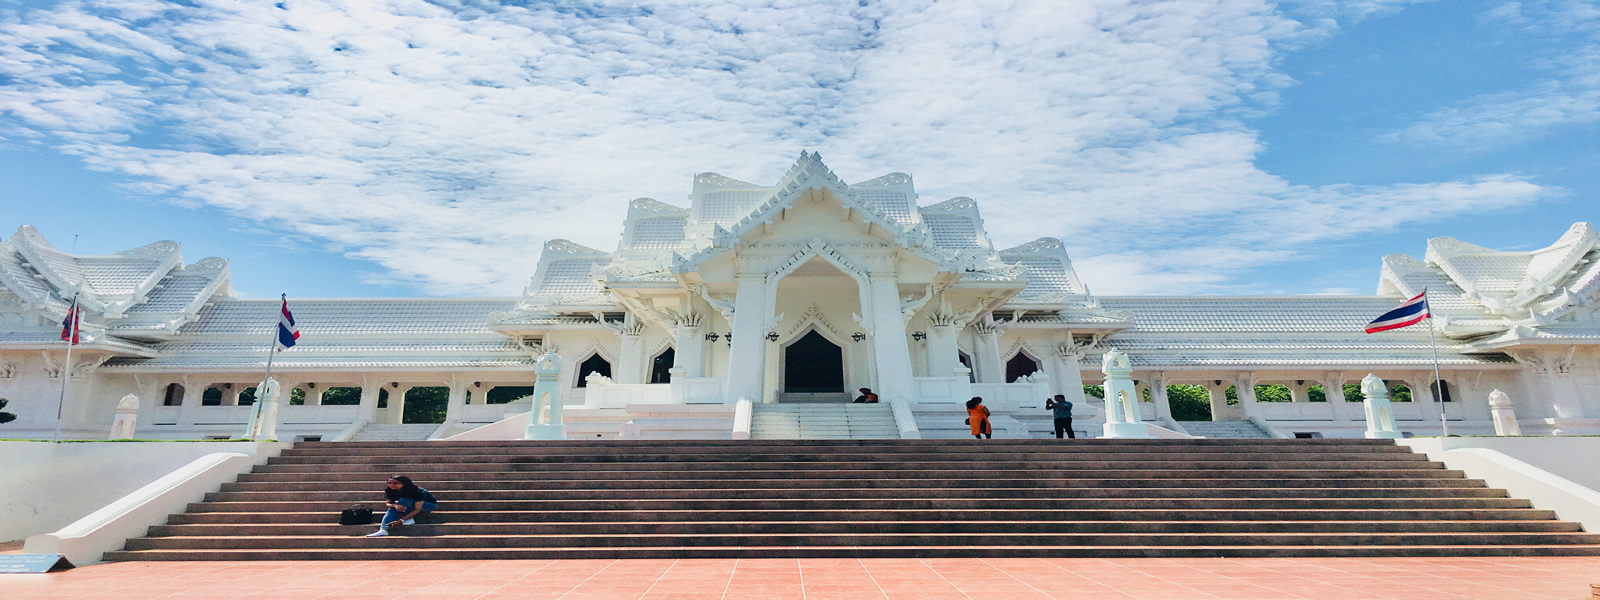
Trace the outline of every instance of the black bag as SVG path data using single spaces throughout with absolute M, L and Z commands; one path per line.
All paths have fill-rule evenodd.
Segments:
M 353 506 L 342 511 L 339 518 L 340 525 L 371 525 L 373 517 L 373 510 L 371 509 L 358 506 Z

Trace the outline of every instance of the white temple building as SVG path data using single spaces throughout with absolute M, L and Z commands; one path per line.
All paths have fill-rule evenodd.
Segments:
M 920 206 L 911 176 L 899 172 L 847 185 L 814 154 L 804 153 L 783 178 L 765 186 L 708 173 L 696 176 L 687 208 L 641 198 L 630 203 L 617 247 L 609 252 L 558 239 L 547 243 L 533 279 L 521 298 L 291 299 L 303 342 L 275 358 L 274 376 L 304 399 L 279 411 L 279 436 L 350 439 L 375 425 L 402 424 L 408 389 L 448 388 L 445 422 L 417 426 L 433 439 L 457 435 L 530 411 L 528 400 L 488 404 L 493 388 L 532 386 L 536 357 L 553 350 L 565 365 L 560 385 L 570 437 L 736 435 L 733 408 L 741 398 L 757 406 L 849 402 L 858 387 L 876 391 L 907 437 L 965 437 L 963 401 L 980 395 L 995 414 L 996 437 L 1049 436 L 1045 397 L 1060 393 L 1077 404 L 1081 431 L 1099 432 L 1101 400 L 1084 396 L 1083 385 L 1100 383 L 1101 354 L 1114 347 L 1130 356 L 1144 419 L 1182 434 L 1193 427 L 1171 418 L 1166 385 L 1201 385 L 1210 391 L 1212 420 L 1248 424 L 1270 436 L 1360 437 L 1366 425 L 1359 402 L 1311 402 L 1309 389 L 1340 390 L 1370 373 L 1420 392 L 1393 407 L 1396 421 L 1409 434 L 1438 435 L 1441 410 L 1453 434 L 1492 434 L 1489 394 L 1503 391 L 1524 434 L 1600 434 L 1600 236 L 1588 223 L 1577 223 L 1546 249 L 1503 253 L 1448 238 L 1432 238 L 1422 259 L 1397 254 L 1383 258 L 1375 296 L 1098 297 L 1078 278 L 1060 240 L 1045 238 L 1007 249 L 991 245 L 976 201 L 962 197 Z M 76 256 L 56 249 L 27 225 L 0 245 L 0 395 L 20 419 L 0 426 L 0 437 L 45 437 L 106 438 L 120 398 L 138 396 L 137 437 L 171 439 L 238 435 L 250 411 L 238 398 L 261 380 L 279 300 L 233 298 L 227 260 L 211 257 L 186 265 L 179 243 L 163 241 L 106 256 Z M 1426 287 L 1436 319 L 1443 393 L 1433 393 L 1433 349 L 1426 325 L 1369 335 L 1362 326 Z M 83 340 L 66 366 L 60 324 L 75 293 L 85 311 Z M 1258 402 L 1257 385 L 1287 385 L 1291 402 Z M 325 393 L 354 387 L 346 404 L 324 403 Z M 56 421 L 64 374 L 72 380 Z

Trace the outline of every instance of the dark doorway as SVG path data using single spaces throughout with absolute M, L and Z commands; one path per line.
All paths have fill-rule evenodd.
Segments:
M 1009 383 L 1015 382 L 1022 377 L 1031 375 L 1040 370 L 1038 362 L 1032 358 L 1019 351 L 1011 360 L 1006 363 L 1006 381 Z
M 813 330 L 786 348 L 784 358 L 784 392 L 789 393 L 835 393 L 844 391 L 842 349 Z
M 578 375 L 575 387 L 582 388 L 587 387 L 587 377 L 593 372 L 608 378 L 612 376 L 611 364 L 598 354 L 595 354 L 590 357 L 580 364 Z
M 675 350 L 669 347 L 656 357 L 652 362 L 649 384 L 665 384 L 670 383 L 671 377 L 670 369 L 673 367 L 675 358 Z

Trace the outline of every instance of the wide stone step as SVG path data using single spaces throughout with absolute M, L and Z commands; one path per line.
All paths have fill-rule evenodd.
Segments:
M 444 502 L 537 499 L 543 500 L 614 499 L 731 499 L 831 498 L 836 499 L 873 498 L 1045 498 L 1063 499 L 1084 498 L 1191 498 L 1214 497 L 1245 498 L 1498 498 L 1509 497 L 1505 490 L 1461 488 L 1055 488 L 896 488 L 872 489 L 790 488 L 773 489 L 687 489 L 489 490 L 455 489 L 435 494 Z M 382 497 L 369 490 L 356 491 L 291 491 L 217 492 L 205 494 L 205 502 L 298 502 L 302 501 L 381 502 Z
M 1348 454 L 1415 456 L 1407 448 L 1393 445 L 1355 444 L 1319 444 L 1312 448 L 1293 447 L 1293 453 L 1276 439 L 1253 445 L 1231 444 L 1194 445 L 1181 442 L 1173 445 L 1098 442 L 1142 442 L 1146 440 L 1008 440 L 1017 443 L 1005 444 L 999 439 L 968 445 L 961 440 L 940 440 L 947 444 L 917 444 L 920 440 L 905 440 L 892 444 L 875 443 L 885 440 L 853 440 L 845 442 L 818 443 L 795 440 L 748 442 L 697 440 L 695 444 L 602 446 L 598 440 L 595 447 L 558 442 L 460 442 L 432 441 L 421 447 L 431 456 L 491 454 L 524 454 L 577 456 L 651 454 L 724 454 L 737 456 L 775 454 L 818 456 L 837 454 L 986 456 L 1033 452 L 1060 454 L 1146 454 L 1169 455 L 1253 454 L 1262 453 L 1289 459 L 1304 455 Z M 414 445 L 378 445 L 362 443 L 315 443 L 301 443 L 283 452 L 285 456 L 319 455 L 326 456 L 385 455 L 420 450 Z
M 1566 533 L 1583 531 L 1579 524 L 1567 522 L 1467 521 L 1202 521 L 996 521 L 974 520 L 816 522 L 665 522 L 655 521 L 520 523 L 434 523 L 420 519 L 417 525 L 394 528 L 395 535 L 431 537 L 477 535 L 663 535 L 862 534 L 1188 534 L 1259 533 L 1263 534 L 1326 533 Z M 262 524 L 250 534 L 261 536 L 355 536 L 372 532 L 372 526 L 345 526 L 334 524 Z M 240 537 L 238 524 L 211 524 L 207 525 L 164 525 L 150 528 L 150 537 Z
M 1003 489 L 1036 489 L 1162 488 L 1251 490 L 1265 488 L 1324 489 L 1365 488 L 1398 489 L 1483 489 L 1486 485 L 1482 480 L 1460 479 L 1210 479 L 1063 479 L 1038 477 L 1007 479 L 941 479 L 936 482 L 941 489 L 956 491 L 968 488 Z M 663 476 L 659 479 L 603 480 L 551 480 L 536 478 L 508 479 L 451 479 L 448 488 L 440 487 L 441 494 L 459 490 L 580 490 L 586 493 L 634 490 L 751 490 L 797 489 L 870 490 L 889 488 L 923 488 L 935 483 L 927 480 L 905 478 L 887 479 L 749 479 L 683 480 Z M 339 477 L 303 480 L 295 474 L 248 474 L 241 477 L 241 482 L 223 484 L 221 492 L 267 491 L 347 491 L 373 493 L 382 486 L 373 478 L 347 474 Z
M 1600 555 L 1600 538 L 1576 525 L 1386 440 L 850 440 L 838 440 L 303 443 L 230 483 L 106 558 L 114 560 L 349 560 L 513 558 L 726 558 L 1012 556 L 1480 556 Z M 337 512 L 352 505 L 381 506 L 381 481 L 394 474 L 407 474 L 439 495 L 442 508 L 384 538 L 365 538 L 372 526 L 337 526 Z M 799 415 L 785 435 L 845 436 L 860 433 L 806 418 L 803 432 Z
M 105 560 L 201 561 L 206 560 L 237 561 L 291 560 L 306 561 L 341 560 L 435 560 L 682 559 L 705 558 L 732 559 L 845 558 L 989 558 L 1022 557 L 1084 558 L 1220 558 L 1261 557 L 1463 557 L 1600 556 L 1600 545 L 1388 545 L 1366 544 L 1305 546 L 1280 546 L 1268 545 L 1236 546 L 1213 544 L 1198 546 L 1074 546 L 1022 545 L 976 546 L 965 544 L 946 546 L 832 546 L 708 547 L 648 546 L 643 539 L 641 545 L 623 548 L 500 548 L 444 549 L 384 548 L 294 550 L 180 550 L 107 552 Z
M 256 468 L 254 474 L 335 475 L 351 475 L 380 482 L 393 474 L 404 473 L 419 482 L 474 478 L 490 473 L 509 479 L 624 479 L 669 477 L 679 479 L 709 480 L 724 479 L 833 479 L 844 478 L 867 479 L 905 478 L 920 479 L 1011 479 L 1044 477 L 1100 479 L 1118 475 L 1133 478 L 1257 478 L 1296 479 L 1461 478 L 1462 472 L 1440 468 L 1436 463 L 1422 463 L 1426 468 L 1388 469 L 1275 468 L 1103 469 L 1087 470 L 1063 468 L 997 467 L 990 469 L 858 469 L 851 465 L 828 469 L 753 469 L 736 468 L 665 470 L 640 467 L 632 470 L 613 464 L 587 469 L 540 469 L 538 464 L 510 469 L 505 465 L 464 465 L 453 469 L 436 465 L 366 465 L 264 465 Z
M 1535 509 L 1278 509 L 1269 513 L 1248 508 L 1183 510 L 1099 509 L 1054 508 L 1044 509 L 1013 509 L 994 514 L 996 518 L 1038 521 L 1189 521 L 1204 522 L 1227 521 L 1417 521 L 1434 520 L 1539 522 L 1556 518 L 1554 511 Z M 709 511 L 687 510 L 596 510 L 579 512 L 508 510 L 433 513 L 424 518 L 436 523 L 653 522 L 657 521 L 696 522 L 748 521 L 843 522 L 882 520 L 918 521 L 969 520 L 974 516 L 969 511 L 890 508 L 858 510 L 841 509 L 739 510 Z M 247 512 L 191 512 L 172 515 L 169 524 L 330 524 L 336 521 L 337 514 L 325 511 Z
M 400 459 L 431 464 L 589 464 L 693 463 L 695 469 L 703 465 L 732 464 L 770 464 L 777 468 L 789 468 L 795 465 L 848 464 L 865 466 L 926 464 L 932 468 L 951 464 L 974 465 L 1025 463 L 1045 465 L 1124 466 L 1163 464 L 1178 466 L 1189 464 L 1247 464 L 1320 465 L 1354 463 L 1362 465 L 1403 466 L 1407 463 L 1429 463 L 1426 455 L 1402 454 L 1337 453 L 1287 456 L 1223 454 L 1179 455 L 1148 453 L 1113 454 L 1105 453 L 1052 453 L 1018 452 L 991 456 L 846 453 L 813 456 L 789 453 L 745 454 L 694 454 L 556 455 L 533 452 L 515 453 L 428 455 L 426 459 L 388 454 L 331 456 L 327 455 L 284 455 L 271 458 L 267 464 L 393 464 Z
M 716 546 L 937 546 L 963 545 L 988 546 L 1030 545 L 1073 546 L 1162 546 L 1233 545 L 1312 546 L 1365 544 L 1394 545 L 1600 545 L 1600 534 L 1556 532 L 1537 533 L 1218 533 L 1196 534 L 1137 533 L 1077 534 L 1034 533 L 900 534 L 871 533 L 855 534 L 665 534 L 491 535 L 427 536 L 397 535 L 384 539 L 348 535 L 324 536 L 143 537 L 130 540 L 126 550 L 173 549 L 249 549 L 428 548 L 549 548 L 659 546 L 693 547 Z
M 1229 509 L 1252 508 L 1262 510 L 1323 508 L 1339 509 L 1532 508 L 1528 500 L 1511 498 L 1216 498 L 1080 498 L 1072 500 L 1016 498 L 900 498 L 839 499 L 821 498 L 764 500 L 760 499 L 642 499 L 446 501 L 441 510 L 470 512 L 484 510 L 536 510 L 559 511 L 608 510 L 800 510 L 917 508 L 928 509 L 1003 510 L 1024 508 L 1135 509 Z M 231 512 L 324 511 L 335 513 L 349 506 L 350 502 L 304 501 L 276 503 L 206 502 L 189 504 L 190 512 Z

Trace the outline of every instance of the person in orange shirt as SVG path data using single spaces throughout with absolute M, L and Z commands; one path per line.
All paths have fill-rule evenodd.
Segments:
M 967 421 L 975 438 L 980 439 L 992 438 L 992 431 L 989 420 L 990 412 L 982 403 L 981 397 L 974 397 L 965 404 L 969 414 Z

